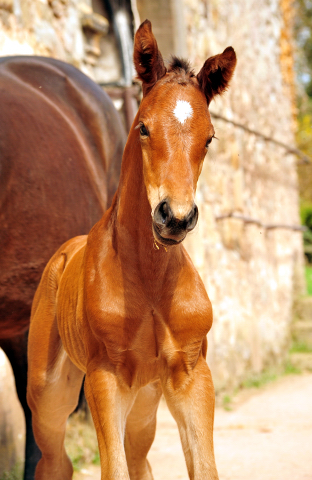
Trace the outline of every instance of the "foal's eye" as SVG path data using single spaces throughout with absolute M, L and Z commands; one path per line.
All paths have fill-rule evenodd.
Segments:
M 141 123 L 140 126 L 140 135 L 143 136 L 148 136 L 149 134 L 148 130 L 147 129 L 143 123 Z
M 207 140 L 205 147 L 208 148 L 211 143 L 213 138 L 215 137 L 213 136 Z

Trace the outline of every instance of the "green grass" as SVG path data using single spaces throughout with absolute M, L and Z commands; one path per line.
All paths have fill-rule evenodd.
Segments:
M 307 287 L 307 291 L 308 295 L 312 295 L 312 266 L 310 265 L 306 265 L 305 270 L 306 281 Z
M 19 463 L 17 463 L 9 472 L 7 471 L 3 472 L 0 476 L 0 480 L 22 480 L 23 476 L 23 466 Z
M 251 374 L 241 382 L 239 386 L 229 392 L 221 392 L 217 393 L 217 404 L 223 407 L 224 410 L 229 411 L 233 410 L 235 402 L 235 397 L 245 390 L 252 389 L 259 389 L 281 378 L 286 375 L 297 375 L 303 373 L 299 368 L 292 364 L 290 358 L 284 363 L 283 367 L 273 367 L 256 374 Z M 311 350 L 308 346 L 301 344 L 294 344 L 289 353 L 298 352 L 310 352 Z
M 274 381 L 278 378 L 278 374 L 274 372 L 268 370 L 262 372 L 258 374 L 253 374 L 251 375 L 242 382 L 241 387 L 244 388 L 259 388 L 265 385 L 270 382 Z
M 98 449 L 94 454 L 94 459 L 93 457 L 92 463 L 95 465 L 100 465 L 100 457 Z
M 284 374 L 285 375 L 301 374 L 302 372 L 299 368 L 292 364 L 293 363 L 289 360 L 288 360 L 285 365 Z
M 68 421 L 66 433 L 65 446 L 67 452 L 72 462 L 74 470 L 78 471 L 86 465 L 91 464 L 99 464 L 99 458 L 98 445 L 95 430 L 91 422 L 86 420 L 82 414 L 79 411 L 71 416 Z
M 294 342 L 290 349 L 290 353 L 312 353 L 312 349 L 310 346 L 305 343 L 300 343 Z
M 232 409 L 231 402 L 232 404 L 232 398 L 228 395 L 227 394 L 223 396 L 222 401 L 222 405 L 224 409 L 224 410 L 229 411 L 233 410 Z

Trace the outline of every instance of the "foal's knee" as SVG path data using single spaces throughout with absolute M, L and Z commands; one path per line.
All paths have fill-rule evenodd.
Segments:
M 33 375 L 30 373 L 28 373 L 27 396 L 27 401 L 28 405 L 34 414 L 41 399 L 44 394 L 45 389 L 47 385 L 47 382 L 45 376 Z

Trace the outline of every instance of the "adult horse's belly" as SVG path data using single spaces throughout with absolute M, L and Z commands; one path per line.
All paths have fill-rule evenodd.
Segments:
M 117 186 L 125 135 L 117 112 L 102 89 L 82 73 L 69 64 L 51 58 L 22 56 L 0 58 L 0 306 L 0 339 L 22 334 L 28 328 L 32 300 L 45 266 L 58 247 L 76 235 L 87 234 L 109 205 Z

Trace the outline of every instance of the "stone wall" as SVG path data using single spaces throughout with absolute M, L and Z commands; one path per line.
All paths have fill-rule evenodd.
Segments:
M 4 472 L 10 472 L 15 466 L 15 470 L 22 470 L 22 465 L 24 460 L 25 424 L 24 415 L 16 394 L 13 374 L 11 366 L 1 347 L 0 349 L 0 478 L 5 479 L 14 478 L 5 475 Z
M 210 147 L 199 182 L 197 196 L 200 218 L 197 228 L 186 240 L 187 248 L 206 285 L 214 310 L 214 325 L 208 336 L 209 342 L 208 357 L 217 389 L 235 386 L 248 375 L 284 361 L 289 345 L 294 289 L 303 289 L 303 262 L 301 233 L 287 228 L 265 228 L 279 225 L 288 226 L 299 225 L 296 158 L 277 145 L 232 124 L 236 122 L 287 145 L 294 145 L 294 91 L 291 31 L 293 13 L 291 0 L 264 0 L 260 3 L 255 0 L 172 0 L 166 4 L 166 11 L 173 26 L 176 8 L 183 12 L 180 28 L 186 35 L 178 50 L 176 28 L 167 33 L 162 29 L 164 8 L 157 10 L 159 0 L 136 0 L 142 19 L 149 16 L 161 48 L 167 57 L 166 43 L 175 49 L 172 53 L 178 54 L 181 49 L 198 72 L 207 57 L 220 53 L 230 44 L 235 48 L 238 60 L 235 76 L 227 93 L 211 103 L 210 112 L 229 119 L 229 123 L 213 117 L 217 138 Z M 241 218 L 222 218 L 230 215 Z
M 104 2 L 88 0 L 0 0 L 0 56 L 15 55 L 37 55 L 50 56 L 71 63 L 95 80 L 101 82 L 116 82 L 120 79 L 122 67 L 113 27 L 108 20 L 109 15 L 104 6 Z
M 234 385 L 251 372 L 260 372 L 264 367 L 283 362 L 288 349 L 294 287 L 302 282 L 302 241 L 300 233 L 284 228 L 267 229 L 258 224 L 230 218 L 218 220 L 218 216 L 230 214 L 252 218 L 264 224 L 283 225 L 299 225 L 296 157 L 286 153 L 284 149 L 221 120 L 214 119 L 217 138 L 210 148 L 200 180 L 197 195 L 200 208 L 200 221 L 197 232 L 188 241 L 187 246 L 204 281 L 213 304 L 214 324 L 209 337 L 209 359 L 217 388 Z M 187 49 L 192 62 L 199 68 L 207 57 L 220 52 L 230 44 L 235 48 L 238 59 L 237 69 L 229 91 L 211 104 L 210 110 L 288 145 L 294 145 L 294 139 L 291 94 L 290 88 L 283 75 L 281 40 L 285 27 L 285 18 L 278 0 L 264 0 L 260 3 L 255 0 L 221 0 L 215 1 L 183 0 L 187 33 Z
M 201 219 L 195 232 L 187 238 L 187 247 L 205 283 L 214 308 L 214 324 L 209 337 L 209 359 L 217 388 L 234 385 L 251 372 L 258 372 L 266 366 L 283 362 L 288 346 L 294 286 L 302 277 L 302 255 L 301 234 L 286 228 L 265 228 L 260 224 L 299 225 L 296 158 L 286 153 L 284 149 L 274 144 L 220 119 L 213 119 L 218 140 L 214 140 L 210 148 L 199 183 L 197 196 Z M 222 52 L 229 44 L 235 48 L 238 58 L 236 73 L 229 90 L 224 96 L 213 101 L 209 110 L 289 145 L 294 145 L 291 86 L 285 77 L 285 70 L 290 75 L 288 42 L 290 37 L 287 23 L 289 0 L 248 0 L 168 0 L 132 0 L 128 5 L 136 6 L 142 21 L 148 16 L 153 23 L 155 33 L 166 58 L 169 54 L 168 45 L 177 54 L 185 53 L 198 71 L 207 57 Z M 0 55 L 37 54 L 53 56 L 72 63 L 98 81 L 113 82 L 121 78 L 121 65 L 118 49 L 110 26 L 105 24 L 105 9 L 100 0 L 0 0 Z M 230 214 L 252 218 L 257 222 L 247 223 L 241 219 L 218 217 Z M 164 10 L 168 18 L 164 24 Z

